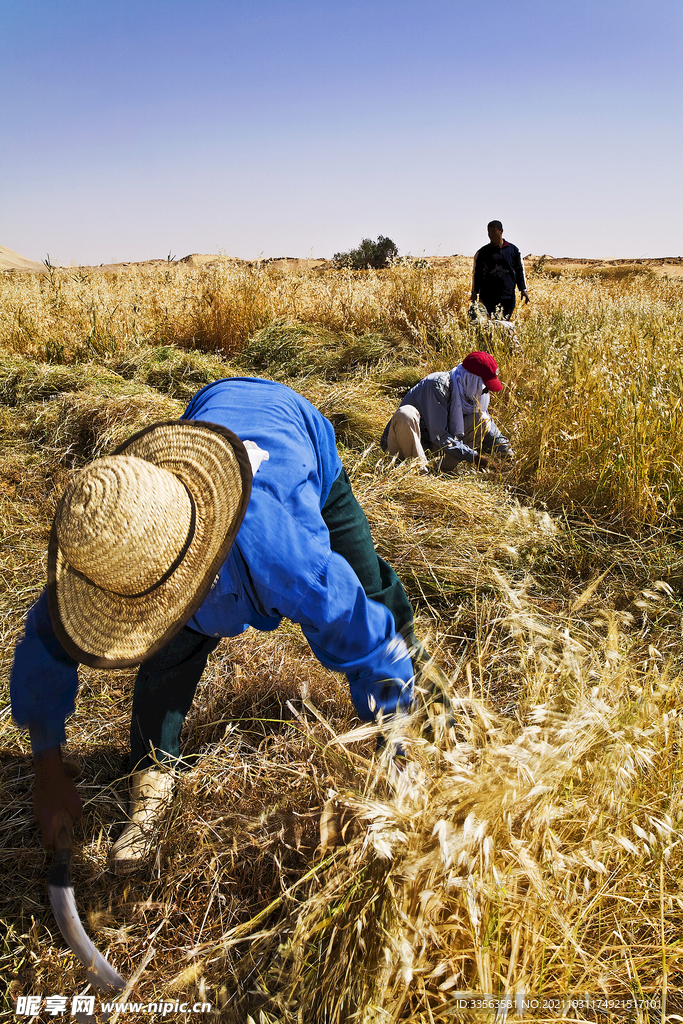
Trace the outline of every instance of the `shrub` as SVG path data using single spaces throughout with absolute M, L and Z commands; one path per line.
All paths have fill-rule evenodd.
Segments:
M 347 252 L 334 254 L 333 260 L 337 268 L 345 268 L 357 270 L 366 269 L 381 269 L 387 267 L 392 259 L 398 258 L 398 249 L 394 242 L 383 235 L 379 235 L 375 243 L 369 238 L 364 238 L 358 247 Z

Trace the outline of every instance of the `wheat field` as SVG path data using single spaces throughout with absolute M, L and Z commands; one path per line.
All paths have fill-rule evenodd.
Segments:
M 7 1019 L 18 995 L 85 992 L 84 970 L 67 951 L 51 915 L 45 888 L 46 854 L 30 816 L 30 745 L 10 720 L 8 682 L 13 650 L 26 611 L 44 584 L 47 537 L 53 509 L 70 471 L 113 447 L 141 425 L 179 414 L 198 387 L 221 376 L 258 375 L 284 381 L 315 403 L 334 423 L 340 451 L 380 552 L 395 566 L 415 606 L 418 631 L 448 675 L 456 722 L 451 727 L 437 704 L 405 728 L 406 767 L 376 754 L 374 731 L 355 722 L 344 680 L 317 664 L 296 625 L 223 642 L 212 657 L 186 725 L 184 749 L 193 755 L 151 866 L 127 880 L 106 871 L 107 850 L 123 818 L 132 672 L 83 669 L 76 714 L 68 725 L 68 750 L 85 808 L 73 878 L 82 918 L 94 940 L 123 975 L 137 977 L 129 1000 L 200 999 L 211 1002 L 218 1020 L 261 1024 L 481 1020 L 683 1020 L 681 723 L 683 442 L 679 425 L 683 363 L 683 283 L 638 263 L 605 269 L 529 266 L 531 305 L 516 310 L 517 340 L 468 320 L 469 264 L 463 258 L 365 273 L 220 259 L 211 264 L 173 263 L 103 269 L 46 267 L 45 273 L 0 273 L 1 746 L 0 967 Z M 394 464 L 378 447 L 381 430 L 408 386 L 479 348 L 494 352 L 505 389 L 492 400 L 491 413 L 516 446 L 513 464 L 419 478 L 409 464 Z M 152 1021 L 163 1015 L 127 1013 L 120 1019 Z

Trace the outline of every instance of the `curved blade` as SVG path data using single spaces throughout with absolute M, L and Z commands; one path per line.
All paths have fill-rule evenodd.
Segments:
M 125 980 L 96 948 L 86 933 L 80 921 L 70 880 L 70 866 L 71 852 L 69 848 L 57 848 L 48 876 L 48 892 L 53 913 L 62 935 L 71 949 L 86 969 L 89 983 L 100 989 L 113 989 L 121 992 L 126 986 Z

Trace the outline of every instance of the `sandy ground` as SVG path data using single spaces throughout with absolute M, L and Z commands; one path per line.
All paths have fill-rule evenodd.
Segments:
M 6 247 L 0 245 L 0 270 L 19 270 L 42 271 L 46 270 L 44 264 L 30 260 L 11 250 Z
M 544 261 L 543 266 L 548 269 L 587 270 L 591 268 L 596 268 L 616 266 L 640 267 L 650 270 L 659 276 L 676 277 L 683 277 L 683 256 L 674 256 L 655 258 L 638 258 L 588 259 L 564 257 L 559 258 L 546 255 L 540 257 L 530 254 L 524 257 L 525 266 L 529 268 L 540 260 Z
M 578 258 L 545 256 L 540 257 L 530 254 L 523 258 L 528 271 L 542 259 L 545 269 L 587 270 L 591 268 L 618 266 L 640 267 L 651 270 L 659 276 L 683 277 L 683 257 L 677 256 L 654 258 L 586 259 Z M 284 270 L 309 269 L 327 270 L 333 267 L 332 261 L 322 258 L 301 259 L 296 257 L 286 256 L 261 259 L 260 263 Z M 45 264 L 30 260 L 0 244 L 0 271 L 46 271 Z M 451 256 L 426 257 L 429 265 L 437 267 L 458 266 L 471 266 L 471 257 L 456 254 Z M 129 266 L 165 266 L 168 261 L 162 258 L 130 263 L 104 264 L 87 269 L 115 270 Z M 176 262 L 194 266 L 211 265 L 226 257 L 193 253 Z M 233 257 L 227 257 L 235 262 L 244 264 L 256 262 Z

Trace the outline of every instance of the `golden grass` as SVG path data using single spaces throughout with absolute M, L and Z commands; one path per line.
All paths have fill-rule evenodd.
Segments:
M 411 369 L 419 374 L 453 365 L 472 347 L 493 348 L 509 388 L 493 402 L 496 415 L 515 439 L 518 455 L 512 480 L 551 509 L 580 507 L 597 517 L 636 527 L 679 513 L 683 494 L 680 417 L 680 351 L 683 340 L 682 281 L 657 278 L 644 264 L 570 270 L 555 279 L 542 272 L 531 276 L 532 306 L 519 308 L 516 317 L 520 349 L 509 350 L 506 338 L 469 325 L 466 314 L 470 262 L 459 258 L 435 267 L 398 267 L 382 272 L 283 270 L 272 264 L 247 265 L 224 259 L 203 268 L 185 264 L 105 270 L 51 270 L 48 275 L 3 273 L 0 303 L 0 338 L 13 355 L 58 365 L 101 363 L 127 377 L 185 399 L 195 388 L 221 372 L 257 372 L 287 380 L 338 380 L 365 366 L 372 380 L 362 380 L 367 405 L 382 389 L 382 377 Z M 219 370 L 226 359 L 234 369 Z
M 277 935 L 279 957 L 273 972 L 282 1020 L 296 1020 L 299 1009 L 317 1001 L 317 1020 L 344 1021 L 361 1007 L 360 1020 L 452 1021 L 465 994 L 539 997 L 550 1011 L 540 1015 L 556 1019 L 562 1001 L 589 991 L 596 997 L 661 995 L 667 984 L 674 993 L 682 981 L 677 923 L 681 916 L 681 793 L 672 800 L 670 778 L 680 770 L 679 682 L 657 675 L 635 681 L 618 662 L 596 661 L 592 679 L 583 679 L 576 644 L 569 643 L 560 659 L 581 690 L 562 694 L 531 711 L 525 725 L 496 718 L 483 702 L 466 695 L 456 702 L 458 724 L 453 742 L 435 747 L 415 740 L 406 770 L 386 785 L 391 765 L 373 765 L 363 787 L 336 793 L 335 800 L 361 823 L 351 843 L 341 850 L 291 922 L 283 923 Z
M 516 318 L 522 353 L 466 323 L 467 267 L 397 269 L 376 274 L 289 272 L 224 263 L 203 271 L 188 267 L 3 276 L 0 303 L 0 585 L 2 852 L 0 971 L 8 1000 L 20 993 L 81 992 L 84 972 L 66 951 L 49 912 L 44 885 L 46 861 L 30 816 L 31 769 L 27 741 L 10 723 L 6 682 L 23 615 L 43 584 L 46 537 L 54 504 L 71 467 L 106 451 L 144 423 L 178 414 L 194 390 L 217 376 L 256 372 L 287 381 L 316 403 L 335 422 L 342 454 L 381 553 L 396 566 L 416 606 L 418 626 L 449 675 L 457 720 L 452 732 L 432 707 L 432 733 L 407 728 L 408 762 L 403 772 L 375 756 L 372 730 L 356 731 L 344 681 L 318 666 L 296 626 L 228 641 L 215 652 L 186 725 L 185 750 L 194 755 L 152 865 L 132 880 L 113 879 L 106 871 L 106 851 L 123 815 L 132 672 L 83 671 L 77 712 L 69 726 L 69 750 L 79 761 L 86 814 L 74 874 L 77 898 L 91 935 L 127 975 L 153 951 L 132 998 L 207 998 L 224 1021 L 315 1022 L 469 1019 L 457 992 L 510 996 L 666 996 L 672 1014 L 680 991 L 682 787 L 679 719 L 683 566 L 676 526 L 681 485 L 678 416 L 682 312 L 680 285 L 635 272 L 613 278 L 534 276 L 533 303 Z M 378 451 L 377 438 L 403 391 L 426 371 L 451 365 L 478 344 L 493 346 L 508 388 L 495 399 L 494 414 L 515 439 L 518 459 L 505 473 L 419 478 Z M 346 845 L 321 851 L 317 827 L 323 805 L 348 827 Z M 547 1003 L 545 1016 L 530 1006 L 524 1019 L 606 1019 L 593 1011 L 566 1013 Z

